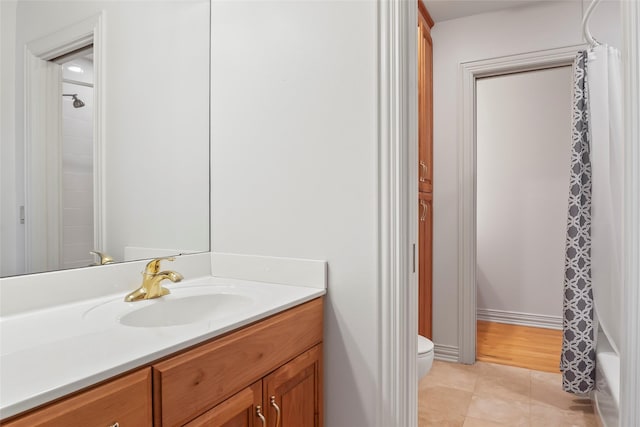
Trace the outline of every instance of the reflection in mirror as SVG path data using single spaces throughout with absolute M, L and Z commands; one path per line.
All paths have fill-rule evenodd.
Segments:
M 209 0 L 114 1 L 1 0 L 0 5 L 0 73 L 1 199 L 0 276 L 56 270 L 209 250 Z
M 88 266 L 94 262 L 91 249 L 101 247 L 100 242 L 96 242 L 94 234 L 94 224 L 93 211 L 101 206 L 94 206 L 93 189 L 93 88 L 93 46 L 91 45 L 72 56 L 67 56 L 52 60 L 62 66 L 62 128 L 60 205 L 61 221 L 59 265 L 62 269 Z

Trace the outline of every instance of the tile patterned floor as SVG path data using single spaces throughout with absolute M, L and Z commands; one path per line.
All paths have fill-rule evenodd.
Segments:
M 471 365 L 465 365 L 435 361 L 430 373 L 419 383 L 419 427 L 477 427 L 500 426 L 517 427 L 597 427 L 596 418 L 589 400 L 562 391 L 560 374 L 549 373 L 514 367 L 481 362 Z

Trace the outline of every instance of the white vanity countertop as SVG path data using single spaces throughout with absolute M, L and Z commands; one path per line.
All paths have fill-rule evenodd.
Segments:
M 124 315 L 146 304 L 156 303 L 160 300 L 125 303 L 121 293 L 0 318 L 0 420 L 9 417 L 148 363 L 198 343 L 246 325 L 325 294 L 326 289 L 275 284 L 214 277 L 204 277 L 173 284 L 167 281 L 165 287 L 176 291 L 166 297 L 183 292 L 198 294 L 198 289 L 215 286 L 218 292 L 248 297 L 252 301 L 216 320 L 202 320 L 178 326 L 146 327 L 125 326 L 119 322 Z

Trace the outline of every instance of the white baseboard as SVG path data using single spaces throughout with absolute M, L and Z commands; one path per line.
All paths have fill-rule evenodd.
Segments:
M 479 320 L 517 325 L 562 330 L 562 316 L 555 316 L 516 312 L 488 309 L 483 309 L 477 308 L 477 320 Z
M 434 344 L 434 357 L 436 360 L 459 363 L 459 348 L 456 346 L 443 345 L 439 344 Z

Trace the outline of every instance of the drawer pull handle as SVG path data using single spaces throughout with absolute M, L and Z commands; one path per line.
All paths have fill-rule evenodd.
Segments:
M 419 163 L 420 167 L 420 174 L 419 181 L 422 182 L 426 182 L 427 180 L 428 172 L 428 168 L 424 161 L 420 161 Z M 424 171 L 424 175 L 423 173 Z
M 263 414 L 262 413 L 262 409 L 260 405 L 257 405 L 256 408 L 256 415 L 260 418 L 263 427 L 266 427 L 266 420 Z
M 423 211 L 420 217 L 420 221 L 422 222 L 425 221 L 428 211 L 428 207 L 427 203 L 422 200 L 420 200 L 420 205 L 423 209 Z
M 119 427 L 119 423 L 117 422 L 115 422 L 115 423 L 109 426 L 110 427 Z
M 276 426 L 274 427 L 280 427 L 281 416 L 281 412 L 279 406 L 277 405 L 275 396 L 271 396 L 270 401 L 271 406 L 275 409 L 276 413 Z

